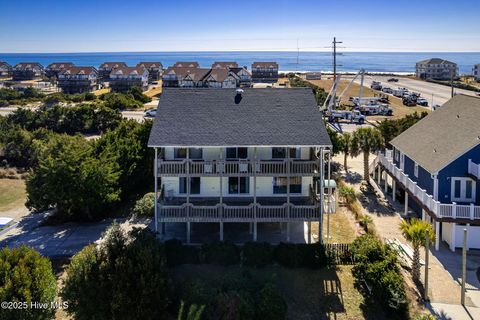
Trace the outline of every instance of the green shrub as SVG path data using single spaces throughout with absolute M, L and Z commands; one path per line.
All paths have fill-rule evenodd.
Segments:
M 69 307 L 66 311 L 77 320 L 98 319 L 164 319 L 167 308 L 171 300 L 170 285 L 166 270 L 165 257 L 161 246 L 154 234 L 147 230 L 134 229 L 128 235 L 115 223 L 108 231 L 102 244 L 97 247 L 93 245 L 87 247 L 74 256 L 66 271 L 66 277 L 61 294 L 64 301 L 68 302 Z
M 285 301 L 278 291 L 278 289 L 271 283 L 266 283 L 260 291 L 258 295 L 257 302 L 257 310 L 256 319 L 282 320 L 286 319 L 287 311 L 287 305 Z
M 261 243 L 255 242 L 246 242 L 243 246 L 241 251 L 242 253 L 242 261 L 244 265 L 254 267 L 263 267 L 267 265 L 272 264 L 273 260 L 273 248 L 269 243 L 265 242 Z
M 215 306 L 212 317 L 214 319 L 236 320 L 249 319 L 253 319 L 255 312 L 255 307 L 250 294 L 248 292 L 235 290 L 230 290 L 232 291 L 220 292 L 215 296 L 214 304 Z
M 5 247 L 0 250 L 0 301 L 5 302 L 26 302 L 28 306 L 33 302 L 50 305 L 55 300 L 56 294 L 56 280 L 53 272 L 51 263 L 47 258 L 43 257 L 34 249 L 24 246 L 12 249 Z M 26 309 L 21 309 L 17 308 L 13 309 L 2 308 L 0 315 L 0 319 L 48 319 L 53 317 L 55 312 L 54 308 L 38 309 L 27 307 Z
M 240 261 L 240 256 L 238 247 L 234 244 L 228 241 L 216 241 L 202 245 L 202 250 L 203 259 L 205 263 L 209 263 L 223 265 L 229 265 L 238 264 Z
M 408 302 L 405 291 L 404 282 L 398 262 L 396 252 L 389 247 L 385 245 L 378 239 L 371 235 L 365 235 L 356 239 L 352 245 L 352 251 L 355 257 L 355 265 L 352 271 L 357 281 L 362 285 L 363 280 L 371 286 L 372 294 L 388 313 L 397 315 L 399 319 L 403 319 L 407 311 Z
M 142 216 L 149 217 L 154 215 L 154 202 L 155 194 L 151 192 L 144 195 L 141 199 L 137 200 L 133 209 L 133 213 L 138 216 Z
M 168 267 L 174 267 L 183 264 L 200 264 L 200 250 L 193 246 L 187 246 L 183 245 L 181 241 L 176 239 L 172 239 L 164 242 L 165 251 Z

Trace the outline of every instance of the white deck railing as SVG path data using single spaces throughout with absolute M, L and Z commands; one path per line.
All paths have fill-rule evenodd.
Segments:
M 255 160 L 184 160 L 158 160 L 158 176 L 171 176 L 186 175 L 188 168 L 188 173 L 192 176 L 207 176 L 230 175 L 239 175 L 250 176 L 254 175 L 262 176 L 275 174 L 276 175 L 294 175 L 309 176 L 317 174 L 318 165 L 318 161 L 312 160 Z
M 275 222 L 319 220 L 320 214 L 320 209 L 319 205 L 298 205 L 290 204 L 290 206 L 286 203 L 282 205 L 269 205 L 251 204 L 247 206 L 234 206 L 223 204 L 219 204 L 212 206 L 201 206 L 190 203 L 185 203 L 181 205 L 160 205 L 158 218 L 160 222 L 184 222 L 188 221 L 195 222 L 251 222 L 255 221 L 260 222 Z
M 386 155 L 379 154 L 376 160 L 382 164 L 387 171 L 408 189 L 419 201 L 439 218 L 466 219 L 475 220 L 480 219 L 480 206 L 475 206 L 474 204 L 466 205 L 459 205 L 454 202 L 452 203 L 441 203 L 433 199 L 433 196 L 428 194 L 425 190 L 419 187 L 417 183 L 410 179 L 408 175 L 394 164 L 391 151 L 387 150 Z M 469 171 L 470 169 L 470 161 L 469 163 Z
M 480 165 L 475 163 L 470 159 L 468 159 L 468 174 L 470 174 L 474 176 L 478 179 L 480 179 Z

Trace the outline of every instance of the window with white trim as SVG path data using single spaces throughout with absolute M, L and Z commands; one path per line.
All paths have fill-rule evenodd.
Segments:
M 416 163 L 414 163 L 414 176 L 418 178 L 418 164 Z
M 475 181 L 469 178 L 465 177 L 451 177 L 451 202 L 475 202 L 476 192 L 476 185 Z

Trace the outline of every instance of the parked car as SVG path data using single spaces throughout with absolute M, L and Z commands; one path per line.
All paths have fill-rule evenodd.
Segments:
M 419 105 L 426 107 L 428 107 L 428 101 L 424 98 L 418 98 L 416 102 Z
M 145 111 L 144 116 L 147 117 L 155 117 L 156 115 L 157 109 L 149 109 Z
M 380 82 L 374 81 L 373 81 L 370 87 L 374 90 L 382 90 L 382 86 Z
M 411 97 L 404 97 L 402 100 L 403 105 L 408 106 L 416 106 L 417 102 L 416 104 L 416 99 L 414 99 Z
M 388 82 L 398 82 L 398 79 L 396 78 L 390 78 L 389 77 Z
M 393 93 L 393 89 L 392 89 L 389 87 L 383 87 L 382 90 L 382 92 L 386 93 L 391 94 Z

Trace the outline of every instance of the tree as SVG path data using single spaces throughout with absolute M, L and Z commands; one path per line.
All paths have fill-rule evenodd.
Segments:
M 419 114 L 416 111 L 412 114 L 407 114 L 404 118 L 393 120 L 389 120 L 387 119 L 379 123 L 377 128 L 380 132 L 384 140 L 387 145 L 387 147 L 391 147 L 390 142 L 393 139 L 422 119 L 429 113 L 423 112 Z
M 49 306 L 55 300 L 56 294 L 56 282 L 51 263 L 47 258 L 41 256 L 38 252 L 31 248 L 24 246 L 12 249 L 5 247 L 0 250 L 0 301 L 5 302 L 10 302 L 27 303 L 27 308 L 14 308 L 10 309 L 2 307 L 0 314 L 0 320 L 15 319 L 51 319 L 54 315 L 55 310 Z M 49 308 L 41 309 L 29 308 L 31 302 L 37 302 L 43 304 L 47 304 Z
M 339 148 L 342 153 L 343 151 L 344 157 L 344 168 L 346 173 L 348 173 L 347 158 L 351 153 L 352 151 L 352 141 L 353 143 L 352 135 L 348 132 L 346 132 L 341 135 L 340 136 Z
M 77 320 L 98 319 L 164 319 L 170 300 L 170 292 L 169 279 L 167 275 L 166 263 L 162 245 L 151 231 L 135 229 L 127 234 L 118 224 L 114 224 L 107 232 L 100 246 L 90 245 L 74 256 L 66 271 L 66 277 L 61 294 L 64 301 L 68 302 L 69 307 L 67 312 Z
M 400 225 L 400 229 L 403 235 L 408 241 L 412 243 L 413 249 L 414 250 L 412 264 L 412 277 L 414 281 L 420 281 L 420 253 L 419 251 L 420 247 L 425 246 L 426 236 L 428 232 L 430 242 L 431 241 L 435 241 L 435 233 L 431 225 L 427 222 L 413 217 L 410 221 L 403 220 Z
M 341 150 L 341 136 L 337 131 L 332 129 L 328 126 L 327 127 L 327 132 L 332 143 L 332 151 L 333 155 L 338 154 Z
M 145 194 L 141 199 L 137 200 L 133 209 L 133 213 L 138 216 L 142 216 L 147 217 L 153 216 L 154 212 L 154 196 L 155 196 L 153 192 L 152 192 Z
M 205 305 L 198 306 L 200 305 L 194 304 L 190 305 L 187 310 L 184 301 L 182 301 L 180 307 L 179 313 L 177 319 L 178 320 L 200 320 L 202 319 L 202 315 L 205 308 Z
M 38 211 L 56 207 L 58 214 L 67 220 L 76 219 L 89 220 L 103 214 L 108 207 L 119 200 L 120 189 L 118 185 L 119 173 L 118 164 L 106 155 L 94 157 L 92 145 L 81 136 L 57 135 L 52 136 L 38 156 L 38 165 L 34 166 L 26 182 L 26 187 L 28 195 L 27 207 Z
M 383 145 L 383 139 L 379 131 L 373 128 L 359 128 L 353 133 L 352 142 L 351 152 L 352 156 L 357 156 L 361 153 L 363 153 L 364 163 L 364 179 L 367 183 L 369 180 L 369 155 L 381 149 Z

